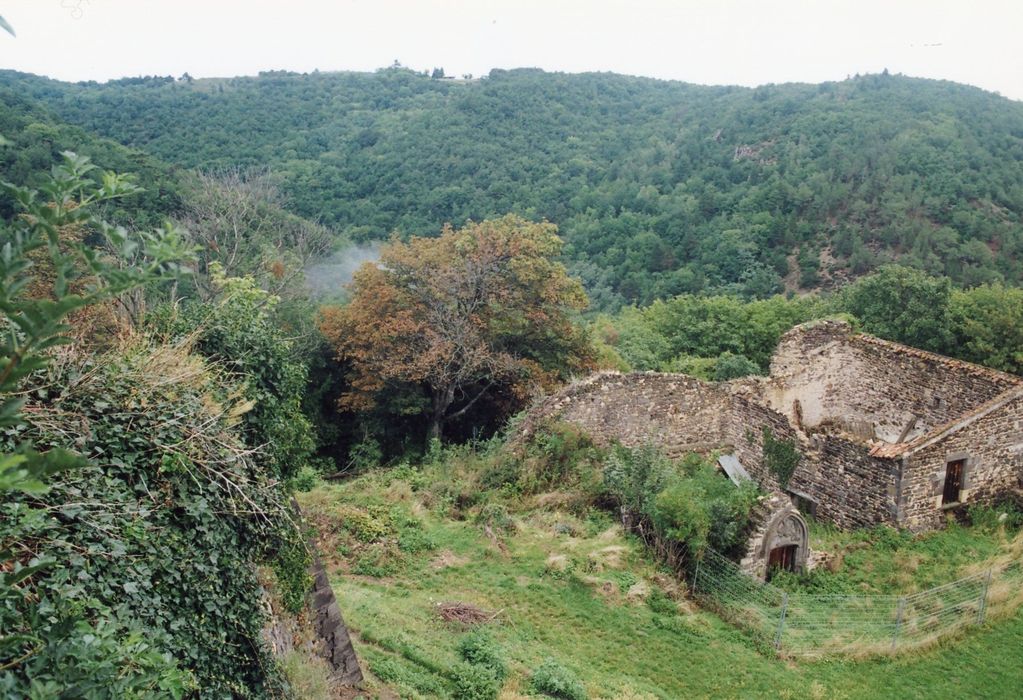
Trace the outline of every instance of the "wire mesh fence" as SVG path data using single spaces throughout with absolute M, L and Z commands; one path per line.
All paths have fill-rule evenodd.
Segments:
M 826 595 L 791 593 L 752 577 L 730 560 L 709 549 L 693 568 L 691 590 L 700 602 L 785 654 L 796 656 L 817 656 L 835 654 L 870 655 L 926 646 L 966 626 L 980 624 L 992 611 L 1023 602 L 1023 567 L 1018 560 L 994 562 L 993 567 L 942 586 L 905 596 L 883 595 Z

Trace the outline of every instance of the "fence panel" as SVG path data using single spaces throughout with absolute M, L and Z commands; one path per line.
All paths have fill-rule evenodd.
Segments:
M 993 605 L 1003 607 L 1023 604 L 1023 565 L 1018 561 L 1008 562 L 948 584 L 905 596 L 881 595 L 824 595 L 787 593 L 777 587 L 749 576 L 736 563 L 708 549 L 693 570 L 691 586 L 694 596 L 703 604 L 759 639 L 790 655 L 799 656 L 887 654 L 900 649 L 927 645 L 966 626 L 982 623 Z

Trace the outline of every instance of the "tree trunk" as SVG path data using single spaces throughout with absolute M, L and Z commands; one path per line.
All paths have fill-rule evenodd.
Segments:
M 446 416 L 447 411 L 454 399 L 455 387 L 451 386 L 437 389 L 433 392 L 432 400 L 433 408 L 427 437 L 428 443 L 435 439 L 442 440 L 443 426 Z

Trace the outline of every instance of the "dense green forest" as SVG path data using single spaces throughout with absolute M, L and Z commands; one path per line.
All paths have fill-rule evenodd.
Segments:
M 533 70 L 496 71 L 477 81 L 436 80 L 397 66 L 374 73 L 263 73 L 259 77 L 199 80 L 158 77 L 71 84 L 9 72 L 0 75 L 0 85 L 43 104 L 58 118 L 185 168 L 270 166 L 295 212 L 359 240 L 383 238 L 392 232 L 434 236 L 442 225 L 513 213 L 536 220 L 544 217 L 559 226 L 570 271 L 582 277 L 595 307 L 605 309 L 687 293 L 712 291 L 760 298 L 782 291 L 833 286 L 893 260 L 966 285 L 1023 281 L 1023 173 L 1023 106 L 965 85 L 880 74 L 817 85 L 768 85 L 757 88 L 709 87 L 606 74 L 565 75 Z

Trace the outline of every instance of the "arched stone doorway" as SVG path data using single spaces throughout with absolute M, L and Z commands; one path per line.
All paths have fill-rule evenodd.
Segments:
M 763 541 L 761 556 L 766 565 L 765 578 L 769 580 L 775 570 L 781 569 L 796 572 L 805 571 L 808 552 L 808 528 L 802 516 L 794 510 L 786 510 L 776 516 L 769 525 Z

